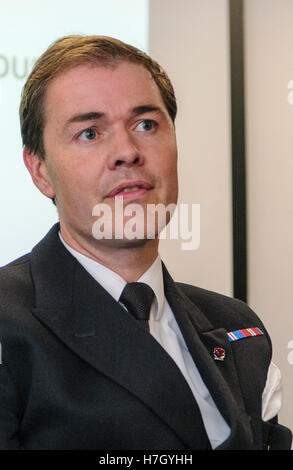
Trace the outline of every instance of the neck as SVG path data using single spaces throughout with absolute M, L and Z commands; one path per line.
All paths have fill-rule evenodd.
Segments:
M 63 239 L 69 246 L 85 256 L 90 258 L 105 266 L 118 274 L 127 282 L 136 282 L 141 276 L 151 265 L 155 260 L 158 254 L 159 239 L 141 240 L 126 241 L 120 240 L 96 240 L 89 236 L 85 237 L 77 233 L 73 233 L 64 226 L 61 225 L 61 234 Z

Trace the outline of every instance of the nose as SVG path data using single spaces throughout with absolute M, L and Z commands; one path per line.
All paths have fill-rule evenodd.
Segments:
M 130 167 L 134 165 L 138 166 L 143 165 L 144 159 L 133 136 L 132 137 L 131 132 L 127 129 L 120 129 L 119 131 L 113 132 L 109 144 L 108 161 L 108 165 L 109 169 L 114 170 L 120 167 Z

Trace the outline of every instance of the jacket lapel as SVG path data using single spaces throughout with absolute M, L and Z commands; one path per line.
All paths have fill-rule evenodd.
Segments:
M 102 288 L 64 248 L 57 234 L 58 226 L 54 226 L 47 236 L 32 252 L 32 275 L 35 283 L 36 303 L 33 314 L 76 354 L 82 358 L 89 364 L 137 397 L 168 425 L 187 448 L 194 449 L 201 447 L 202 433 L 198 433 L 196 424 L 198 420 L 197 405 L 187 383 L 175 363 L 153 337 L 139 325 L 128 312 L 124 309 Z
M 170 276 L 164 265 L 163 267 L 164 271 L 165 293 L 174 315 L 184 337 L 186 344 L 193 359 L 211 395 L 219 410 L 231 429 L 231 433 L 228 439 L 217 448 L 222 449 L 230 448 L 245 449 L 252 447 L 252 432 L 250 424 L 250 419 L 245 410 L 244 403 L 237 372 L 230 343 L 227 336 L 227 331 L 223 328 L 215 329 L 195 304 L 191 302 L 181 289 L 176 285 Z M 223 361 L 214 359 L 214 348 L 222 348 L 225 353 L 225 357 Z

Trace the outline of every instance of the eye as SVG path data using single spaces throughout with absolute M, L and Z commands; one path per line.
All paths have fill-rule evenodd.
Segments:
M 137 131 L 142 132 L 148 132 L 153 130 L 157 128 L 157 123 L 154 121 L 150 119 L 146 119 L 141 122 L 140 122 L 136 128 Z
M 79 134 L 78 138 L 85 141 L 93 140 L 97 137 L 97 133 L 95 129 L 91 128 L 87 128 L 89 129 L 86 129 L 82 132 Z

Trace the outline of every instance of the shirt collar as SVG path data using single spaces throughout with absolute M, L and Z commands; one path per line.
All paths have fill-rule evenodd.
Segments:
M 110 269 L 94 260 L 82 254 L 67 244 L 62 237 L 61 233 L 59 231 L 59 236 L 61 241 L 65 247 L 77 260 L 92 277 L 118 302 L 126 283 L 126 282 L 122 277 Z M 159 255 L 153 263 L 142 275 L 137 282 L 143 282 L 150 286 L 153 290 L 155 295 L 154 301 L 152 305 L 151 313 L 154 317 L 155 320 L 159 320 L 162 314 L 165 300 L 164 291 L 164 284 L 161 259 Z

